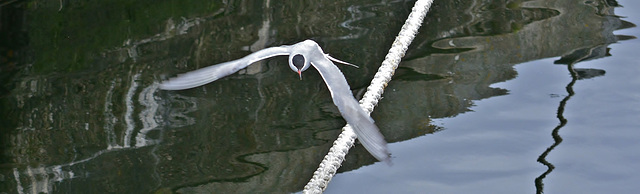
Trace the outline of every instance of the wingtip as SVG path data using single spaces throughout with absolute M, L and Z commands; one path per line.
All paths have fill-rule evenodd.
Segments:
M 391 157 L 387 157 L 387 158 L 382 160 L 382 162 L 386 163 L 388 166 L 393 166 L 393 162 L 391 161 Z
M 376 153 L 370 152 L 374 157 L 380 161 L 385 163 L 390 166 L 394 165 L 393 164 L 391 160 L 391 154 L 388 150 L 388 149 L 385 144 L 383 151 L 382 149 L 381 153 Z
M 176 90 L 174 89 L 173 89 L 165 84 L 165 82 L 164 82 L 160 83 L 160 84 L 158 88 L 162 90 Z
M 171 79 L 169 80 L 167 80 L 160 83 L 158 88 L 162 90 L 180 90 L 185 88 L 183 87 L 177 86 L 176 84 L 172 84 Z

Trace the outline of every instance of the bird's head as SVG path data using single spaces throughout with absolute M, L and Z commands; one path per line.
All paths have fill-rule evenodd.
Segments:
M 304 55 L 300 54 L 293 54 L 289 56 L 289 65 L 291 69 L 299 74 L 300 79 L 302 79 L 301 77 L 301 73 L 310 67 L 310 62 Z

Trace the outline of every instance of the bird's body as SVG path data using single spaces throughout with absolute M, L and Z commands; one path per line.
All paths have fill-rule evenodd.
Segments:
M 301 79 L 301 73 L 311 66 L 315 67 L 321 75 L 330 91 L 334 103 L 338 108 L 342 116 L 353 129 L 363 146 L 375 157 L 381 161 L 390 162 L 389 158 L 390 154 L 387 148 L 384 138 L 375 124 L 372 118 L 361 108 L 358 102 L 354 97 L 344 76 L 340 70 L 333 64 L 332 60 L 337 62 L 344 63 L 325 54 L 316 42 L 311 40 L 307 40 L 296 44 L 266 48 L 256 52 L 237 60 L 222 63 L 189 72 L 161 83 L 160 88 L 166 90 L 179 90 L 197 87 L 211 82 L 236 72 L 246 67 L 254 62 L 275 56 L 285 55 L 289 55 L 289 65 L 292 70 L 298 73 Z

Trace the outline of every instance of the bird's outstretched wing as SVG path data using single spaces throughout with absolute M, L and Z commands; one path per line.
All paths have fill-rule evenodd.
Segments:
M 353 129 L 363 146 L 378 160 L 390 163 L 390 154 L 387 148 L 387 143 L 372 119 L 360 106 L 358 102 L 354 97 L 344 76 L 340 70 L 336 67 L 324 53 L 320 47 L 313 40 L 308 40 L 292 45 L 288 45 L 277 47 L 271 47 L 253 53 L 240 59 L 218 64 L 182 74 L 177 77 L 161 83 L 160 88 L 166 90 L 176 90 L 187 89 L 200 86 L 211 82 L 236 72 L 246 67 L 254 62 L 278 55 L 290 55 L 289 63 L 292 69 L 297 68 L 298 72 L 303 71 L 306 67 L 302 68 L 293 66 L 291 56 L 301 55 L 308 59 L 311 65 L 315 67 L 321 75 L 330 91 L 334 103 L 338 108 L 343 117 Z M 331 58 L 332 59 L 342 63 L 341 61 Z
M 390 154 L 387 148 L 387 144 L 383 136 L 379 131 L 378 127 L 374 123 L 373 119 L 363 110 L 353 95 L 345 78 L 341 71 L 326 57 L 320 47 L 318 47 L 317 51 L 312 50 L 305 55 L 310 58 L 311 63 L 318 71 L 321 75 L 330 91 L 334 103 L 338 108 L 342 116 L 353 129 L 362 145 L 376 158 L 387 163 L 390 163 Z
M 283 46 L 266 48 L 258 51 L 236 60 L 222 63 L 214 65 L 182 74 L 161 83 L 159 88 L 165 90 L 179 90 L 192 88 L 204 85 L 226 76 L 234 73 L 242 69 L 255 62 L 275 56 L 284 55 L 289 55 L 291 51 L 291 45 L 285 45 Z

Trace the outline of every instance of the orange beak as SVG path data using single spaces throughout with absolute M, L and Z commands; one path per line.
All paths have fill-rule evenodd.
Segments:
M 301 71 L 300 70 L 296 71 L 298 72 L 300 79 L 301 80 L 302 80 L 301 73 Z

